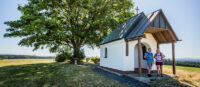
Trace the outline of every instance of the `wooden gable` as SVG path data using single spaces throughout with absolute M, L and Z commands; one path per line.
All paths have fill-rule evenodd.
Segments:
M 165 16 L 162 11 L 161 9 L 157 14 L 153 14 L 152 13 L 152 17 L 154 15 L 154 19 L 153 17 L 152 20 L 151 19 L 150 24 L 148 28 L 145 32 L 146 33 L 151 33 L 154 37 L 158 43 L 162 44 L 163 43 L 169 43 L 179 41 L 179 40 L 173 30 Z
M 164 18 L 162 14 L 160 12 L 160 15 L 159 13 L 151 23 L 150 26 L 153 27 L 157 28 L 168 29 L 169 30 L 168 24 L 166 20 Z

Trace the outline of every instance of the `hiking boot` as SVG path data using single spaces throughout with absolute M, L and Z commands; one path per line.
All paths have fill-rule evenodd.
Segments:
M 152 74 L 148 75 L 151 77 L 152 77 Z
M 159 77 L 159 74 L 157 74 L 157 77 Z
M 147 74 L 148 77 L 151 77 L 151 74 Z
M 163 77 L 163 74 L 161 74 L 161 77 Z

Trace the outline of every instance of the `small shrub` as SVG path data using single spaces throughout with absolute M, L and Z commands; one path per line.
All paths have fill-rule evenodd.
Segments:
M 59 54 L 58 54 L 55 59 L 55 61 L 59 62 L 63 62 L 67 59 L 72 59 L 72 54 L 71 53 L 63 52 Z
M 97 57 L 91 57 L 90 60 L 92 61 L 96 64 L 100 62 L 100 57 L 96 56 Z
M 66 59 L 66 57 L 61 54 L 58 54 L 55 59 L 55 61 L 60 62 L 64 62 Z
M 77 55 L 74 55 L 73 51 L 63 51 L 58 54 L 55 59 L 55 61 L 60 62 L 65 62 L 63 61 L 67 60 L 71 63 L 74 64 L 74 58 L 78 58 L 78 62 L 77 60 L 78 64 L 81 64 L 83 62 L 81 60 L 85 58 L 84 50 L 82 48 L 80 51 L 75 54 Z

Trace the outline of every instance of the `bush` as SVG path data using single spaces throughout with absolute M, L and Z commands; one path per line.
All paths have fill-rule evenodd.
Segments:
M 82 48 L 76 55 L 72 55 L 74 54 L 70 51 L 65 52 L 67 51 L 60 52 L 57 56 L 56 55 L 55 61 L 59 62 L 63 62 L 67 59 L 70 60 L 70 63 L 74 64 L 74 58 L 80 58 L 78 60 L 78 64 L 80 64 L 82 59 L 85 58 L 84 50 Z
M 97 57 L 91 57 L 90 60 L 92 61 L 96 64 L 100 62 L 100 57 L 96 56 Z
M 55 61 L 60 62 L 64 62 L 66 59 L 64 56 L 59 54 L 59 55 L 56 56 Z
M 72 59 L 72 54 L 71 53 L 63 52 L 59 54 L 58 54 L 55 59 L 55 61 L 59 62 L 63 62 L 67 59 Z

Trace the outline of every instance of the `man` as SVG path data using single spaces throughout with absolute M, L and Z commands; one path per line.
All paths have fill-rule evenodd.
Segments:
M 157 73 L 157 75 L 158 77 L 160 73 L 161 75 L 161 77 L 163 77 L 162 70 L 163 72 L 162 67 L 163 63 L 163 59 L 165 56 L 163 53 L 162 54 L 158 48 L 157 51 L 155 55 L 154 56 L 155 60 L 156 59 Z
M 144 58 L 148 59 L 147 60 L 147 64 L 148 68 L 147 66 L 148 70 L 148 77 L 151 77 L 152 76 L 151 73 L 152 66 L 154 61 L 153 57 L 153 53 L 151 52 L 151 48 L 148 48 L 148 52 L 146 52 Z

